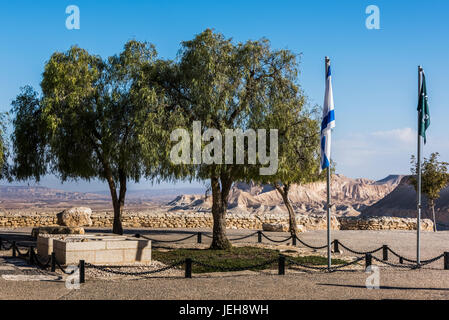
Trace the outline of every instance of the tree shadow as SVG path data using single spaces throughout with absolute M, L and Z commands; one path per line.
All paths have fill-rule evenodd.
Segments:
M 406 287 L 386 286 L 380 286 L 379 289 L 382 290 L 421 290 L 442 291 L 449 291 L 449 288 L 435 288 L 415 287 Z M 346 288 L 367 289 L 367 287 L 366 286 L 358 285 L 353 285 L 333 284 L 320 283 L 317 285 L 324 286 L 344 287 Z

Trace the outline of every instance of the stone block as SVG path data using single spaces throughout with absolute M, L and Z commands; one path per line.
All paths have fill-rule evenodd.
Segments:
M 57 214 L 58 224 L 62 226 L 76 227 L 91 226 L 92 222 L 91 218 L 92 210 L 86 207 L 75 207 L 70 209 L 63 211 Z
M 151 252 L 152 254 L 151 248 L 145 248 L 145 249 L 133 251 L 129 250 L 125 250 L 124 253 L 124 262 L 127 263 L 132 263 L 136 262 L 143 263 L 151 263 Z
M 106 241 L 106 249 L 142 249 L 146 247 L 151 247 L 151 241 L 145 240 L 127 240 L 123 241 Z
M 109 250 L 100 250 L 94 251 L 95 255 L 95 259 L 94 263 L 97 264 L 117 264 L 124 263 L 124 251 L 123 249 L 119 249 L 115 250 L 107 249 Z

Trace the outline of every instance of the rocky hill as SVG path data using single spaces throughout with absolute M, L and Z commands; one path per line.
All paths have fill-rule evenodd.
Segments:
M 0 186 L 0 210 L 27 212 L 45 212 L 63 210 L 75 206 L 85 206 L 96 210 L 101 209 L 109 210 L 112 206 L 111 199 L 109 191 L 90 193 L 67 191 L 39 186 Z M 174 188 L 170 189 L 129 190 L 127 193 L 126 204 L 126 208 L 139 209 L 146 209 L 155 207 L 159 207 L 180 194 L 185 193 L 197 193 L 202 191 L 202 188 Z
M 334 175 L 332 178 L 331 191 L 332 189 L 332 200 L 336 205 L 337 214 L 343 216 L 356 216 L 360 214 L 362 210 L 378 201 L 386 196 L 395 189 L 403 177 L 395 174 L 378 181 L 363 179 L 353 179 L 340 175 Z M 229 213 L 236 212 L 280 213 L 286 212 L 286 211 L 279 193 L 270 186 L 260 186 L 252 184 L 236 183 L 231 191 L 229 202 Z M 326 182 L 317 182 L 301 186 L 297 185 L 293 186 L 289 196 L 294 206 L 296 212 L 302 214 L 323 214 L 326 202 Z M 183 195 L 168 203 L 172 210 L 207 211 L 211 209 L 211 197 L 206 197 L 203 195 Z
M 417 214 L 417 194 L 413 186 L 409 184 L 409 177 L 403 177 L 397 187 L 388 195 L 372 205 L 367 207 L 362 210 L 362 216 L 366 217 L 375 216 L 392 216 L 399 217 L 416 218 Z M 436 201 L 436 205 L 435 207 L 437 224 L 446 230 L 449 226 L 449 186 L 448 188 L 443 189 L 440 195 L 440 199 Z M 427 201 L 424 195 L 422 203 L 423 207 L 422 214 L 422 218 L 433 219 L 430 211 L 427 206 Z

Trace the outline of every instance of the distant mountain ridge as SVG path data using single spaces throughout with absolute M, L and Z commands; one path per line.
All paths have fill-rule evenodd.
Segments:
M 333 175 L 331 187 L 332 199 L 336 206 L 337 215 L 352 216 L 358 216 L 364 208 L 373 204 L 383 198 L 395 189 L 401 180 L 403 176 L 399 175 L 391 175 L 383 179 L 378 181 L 361 178 L 359 179 L 351 179 L 339 174 Z M 229 199 L 229 210 L 236 211 L 264 213 L 285 212 L 285 208 L 281 197 L 278 192 L 268 185 L 260 185 L 240 183 L 236 183 L 232 188 Z M 292 202 L 296 212 L 304 214 L 323 214 L 326 203 L 326 183 L 324 181 L 301 185 L 296 185 L 292 186 L 289 197 Z M 184 210 L 199 211 L 210 210 L 211 206 L 211 197 L 205 198 L 205 195 L 182 195 L 171 201 L 167 205 L 173 207 L 172 210 Z
M 353 179 L 337 174 L 332 176 L 331 192 L 336 214 L 342 216 L 375 215 L 389 215 L 410 216 L 414 208 L 414 190 L 409 190 L 411 186 L 403 186 L 401 182 L 405 176 L 397 175 L 392 175 L 377 181 L 363 178 Z M 38 211 L 57 210 L 73 206 L 87 206 L 97 210 L 111 210 L 111 202 L 109 192 L 72 192 L 49 188 L 42 186 L 0 186 L 0 203 L 2 208 L 8 210 L 34 210 Z M 149 189 L 145 190 L 131 190 L 127 193 L 126 208 L 135 210 L 164 207 L 170 211 L 210 212 L 212 203 L 211 195 L 205 196 L 205 188 L 198 187 L 186 188 Z M 276 190 L 270 185 L 257 185 L 253 183 L 236 182 L 230 193 L 228 210 L 229 214 L 245 213 L 268 214 L 282 214 L 286 212 L 282 199 Z M 295 210 L 299 214 L 324 214 L 326 202 L 326 183 L 322 181 L 303 185 L 296 185 L 292 186 L 289 196 Z M 403 204 L 396 204 L 395 194 L 401 194 L 401 189 L 406 189 L 406 197 Z M 392 203 L 387 200 L 393 196 Z M 449 207 L 449 189 L 447 205 Z M 405 213 L 399 210 L 406 210 Z
M 3 200 L 20 199 L 23 201 L 50 200 L 57 200 L 55 199 L 64 200 L 83 200 L 81 199 L 89 200 L 98 199 L 102 199 L 105 197 L 98 194 L 92 193 L 72 192 L 55 189 L 50 188 L 42 186 L 0 186 L 0 200 L 5 201 Z
M 0 208 L 4 210 L 45 211 L 59 210 L 74 206 L 86 206 L 98 210 L 110 210 L 112 205 L 109 191 L 101 192 L 77 192 L 67 191 L 40 186 L 0 186 Z M 202 188 L 190 188 L 150 190 L 128 190 L 125 207 L 138 209 L 159 206 L 178 195 L 184 193 L 194 193 L 201 192 Z
M 390 216 L 416 218 L 417 214 L 417 194 L 414 188 L 409 181 L 409 176 L 403 176 L 397 187 L 390 193 L 372 205 L 367 207 L 362 210 L 362 216 L 366 217 L 375 216 Z M 448 226 L 445 228 L 449 227 L 449 187 L 446 187 L 441 191 L 440 196 L 435 205 L 436 217 L 437 223 Z M 433 219 L 432 215 L 427 205 L 427 200 L 424 194 L 422 200 L 422 218 Z

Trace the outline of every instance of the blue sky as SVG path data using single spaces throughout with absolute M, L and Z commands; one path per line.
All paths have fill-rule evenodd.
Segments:
M 161 56 L 167 58 L 175 58 L 181 41 L 190 39 L 206 28 L 212 28 L 237 41 L 267 37 L 275 48 L 286 48 L 302 54 L 300 83 L 312 102 L 322 105 L 324 90 L 324 55 L 332 59 L 334 90 L 337 125 L 334 133 L 333 157 L 337 164 L 337 172 L 352 177 L 381 178 L 391 173 L 409 173 L 409 157 L 416 150 L 417 65 L 422 64 L 426 73 L 432 124 L 428 132 L 428 143 L 425 147 L 425 154 L 436 151 L 440 152 L 444 160 L 449 160 L 449 129 L 446 121 L 449 96 L 447 85 L 449 46 L 447 42 L 449 2 L 445 0 L 422 1 L 388 0 L 357 1 L 353 0 L 282 1 L 249 0 L 245 1 L 88 1 L 74 0 L 70 1 L 2 1 L 0 5 L 0 111 L 10 110 L 10 103 L 23 85 L 30 84 L 38 89 L 44 65 L 54 51 L 63 51 L 76 44 L 104 57 L 118 53 L 128 39 L 145 40 L 154 43 Z M 65 23 L 67 16 L 65 10 L 68 5 L 78 5 L 81 15 L 81 30 L 66 30 Z M 368 5 L 377 5 L 380 10 L 380 30 L 368 30 L 365 26 L 366 15 L 365 10 Z M 65 183 L 62 189 L 103 190 L 106 186 L 96 183 Z M 41 184 L 60 187 L 56 179 L 48 177 Z M 151 188 L 150 182 L 143 182 L 133 188 Z

